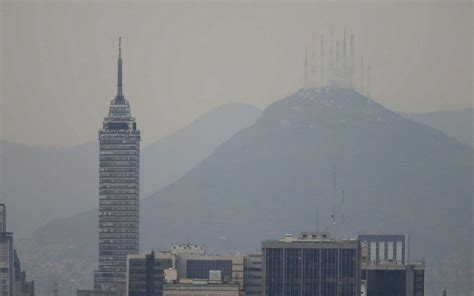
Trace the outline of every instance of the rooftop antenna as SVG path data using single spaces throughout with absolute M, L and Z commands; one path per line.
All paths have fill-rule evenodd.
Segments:
M 335 69 L 335 74 L 336 78 L 335 78 L 337 87 L 338 86 L 340 86 L 340 55 L 339 40 L 340 39 L 336 38 L 336 52 Z
M 308 65 L 307 50 L 307 46 L 305 43 L 305 51 L 304 68 L 304 88 L 307 88 L 308 86 Z
M 319 232 L 319 209 L 316 209 L 316 232 Z
M 321 46 L 320 44 L 321 50 L 321 82 L 321 88 L 325 87 L 324 86 L 324 37 L 321 33 Z
M 344 27 L 343 40 L 343 87 L 347 87 L 348 85 L 348 79 L 347 62 L 347 51 L 346 34 L 346 30 Z
M 344 234 L 344 206 L 345 192 L 343 188 L 342 192 L 341 207 L 341 233 Z
M 311 82 L 313 89 L 316 85 L 316 59 L 315 42 L 315 34 L 313 31 L 312 53 L 312 63 L 311 72 L 312 76 L 311 78 Z
M 121 48 L 121 37 L 119 37 L 119 51 L 118 62 L 118 66 L 117 89 L 117 98 L 123 98 L 122 85 L 122 67 Z
M 351 88 L 355 88 L 354 81 L 354 36 L 355 35 L 351 34 L 350 43 L 350 82 Z
M 330 70 L 329 68 L 330 76 L 330 85 L 332 85 L 334 80 L 334 73 L 333 56 L 333 31 L 332 26 L 331 24 L 330 33 L 330 65 L 329 63 Z
M 363 94 L 364 94 L 364 59 L 362 55 L 361 57 L 361 69 L 360 86 L 360 93 Z
M 369 63 L 368 67 L 367 72 L 368 70 L 367 75 L 367 97 L 371 98 L 370 97 L 370 85 L 371 71 L 371 67 Z
M 335 237 L 336 235 L 336 204 L 335 200 L 336 186 L 336 170 L 334 166 L 333 171 L 332 197 L 332 201 L 333 207 L 331 216 L 332 220 L 333 228 L 333 233 Z

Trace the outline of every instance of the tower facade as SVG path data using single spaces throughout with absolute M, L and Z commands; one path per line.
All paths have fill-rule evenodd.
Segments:
M 117 94 L 110 104 L 109 112 L 103 123 L 103 128 L 99 132 L 100 149 L 99 154 L 99 267 L 94 276 L 94 290 L 116 290 L 119 296 L 125 292 L 127 254 L 136 254 L 139 250 L 139 176 L 140 144 L 140 132 L 137 128 L 135 119 L 131 116 L 130 105 L 123 95 L 122 88 L 122 66 L 120 40 L 119 42 Z
M 332 240 L 327 233 L 303 233 L 299 238 L 287 234 L 283 239 L 276 241 L 263 241 L 262 246 L 262 295 L 268 296 L 277 295 L 283 296 L 300 295 L 329 296 L 360 296 L 360 248 L 357 240 Z

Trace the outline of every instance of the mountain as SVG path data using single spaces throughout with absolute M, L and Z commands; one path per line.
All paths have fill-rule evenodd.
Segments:
M 408 117 L 416 121 L 432 127 L 441 131 L 450 136 L 454 137 L 459 141 L 474 147 L 474 108 L 467 108 L 465 109 L 439 111 L 421 114 L 407 114 Z
M 96 207 L 98 202 L 98 142 L 69 147 L 54 148 L 36 147 L 2 141 L 0 145 L 0 153 L 2 177 L 0 179 L 1 201 L 7 204 L 9 229 L 14 232 L 16 237 L 27 235 L 36 228 L 58 218 L 65 218 Z M 261 111 L 250 105 L 234 103 L 216 108 L 203 115 L 191 124 L 173 134 L 143 148 L 142 153 L 142 176 L 141 181 L 142 197 L 158 191 L 182 176 L 200 161 L 210 155 L 217 146 L 232 136 L 241 129 L 254 123 L 260 115 Z
M 468 292 L 472 274 L 472 249 L 473 149 L 450 138 L 441 132 L 396 114 L 370 99 L 352 90 L 336 89 L 312 89 L 299 91 L 270 105 L 253 126 L 242 130 L 220 146 L 208 157 L 177 181 L 143 201 L 141 210 L 142 250 L 167 248 L 172 242 L 189 241 L 204 243 L 212 250 L 226 250 L 257 251 L 263 239 L 280 238 L 283 234 L 315 229 L 317 209 L 321 228 L 328 228 L 338 237 L 364 232 L 401 232 L 410 234 L 411 259 L 424 258 L 427 263 L 427 295 L 440 294 L 441 289 L 457 287 L 466 296 Z M 96 255 L 88 257 L 86 251 L 97 247 L 97 222 L 96 213 L 90 212 L 69 219 L 52 222 L 38 230 L 25 243 L 24 255 L 30 253 L 35 267 L 51 264 L 50 270 L 67 270 L 69 275 L 64 277 L 62 271 L 55 273 L 64 282 L 72 278 L 73 268 L 68 266 L 72 259 L 65 254 L 54 256 L 47 252 L 52 249 L 71 250 L 76 258 L 89 261 L 82 273 L 90 274 L 95 266 Z M 336 193 L 332 199 L 332 176 L 335 169 L 337 178 Z M 332 228 L 331 213 L 336 209 L 336 227 Z M 344 203 L 341 196 L 342 189 L 345 193 Z M 74 231 L 82 231 L 78 238 Z

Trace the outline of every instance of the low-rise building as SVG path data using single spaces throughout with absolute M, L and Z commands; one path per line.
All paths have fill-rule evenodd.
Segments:
M 238 296 L 242 295 L 241 290 L 239 284 L 235 283 L 213 283 L 209 281 L 203 281 L 195 280 L 190 282 L 183 282 L 172 284 L 165 284 L 163 296 Z
M 261 254 L 252 254 L 244 257 L 244 288 L 246 296 L 257 296 L 262 295 L 262 258 Z

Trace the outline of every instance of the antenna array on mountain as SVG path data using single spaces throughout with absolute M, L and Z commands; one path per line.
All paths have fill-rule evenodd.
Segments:
M 329 44 L 325 41 L 324 34 L 320 35 L 319 53 L 320 61 L 316 60 L 317 52 L 315 34 L 313 31 L 311 45 L 305 44 L 304 63 L 304 88 L 315 88 L 319 86 L 322 90 L 326 87 L 337 88 L 358 89 L 360 93 L 370 96 L 370 75 L 371 69 L 367 62 L 364 63 L 364 57 L 360 55 L 360 72 L 356 72 L 356 66 L 354 34 L 349 32 L 344 27 L 343 35 L 333 32 L 333 27 L 331 26 L 329 34 Z M 319 72 L 317 68 L 320 67 Z

